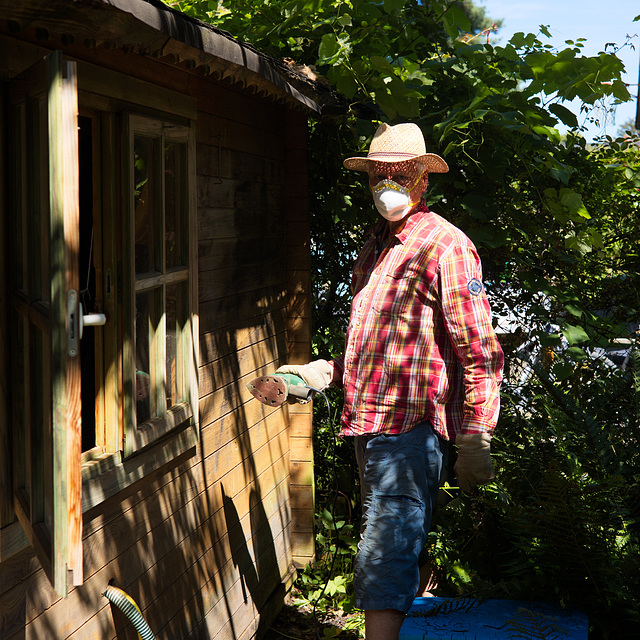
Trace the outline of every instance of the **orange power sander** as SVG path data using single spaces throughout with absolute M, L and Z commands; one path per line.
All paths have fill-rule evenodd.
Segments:
M 285 373 L 276 373 L 256 378 L 248 383 L 247 387 L 254 397 L 267 406 L 277 407 L 289 400 L 293 402 L 306 403 L 310 401 L 315 390 L 306 385 L 303 379 L 293 374 Z

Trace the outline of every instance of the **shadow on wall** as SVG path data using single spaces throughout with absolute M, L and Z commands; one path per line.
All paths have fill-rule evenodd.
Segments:
M 252 506 L 249 519 L 250 527 L 249 535 L 253 548 L 253 555 L 250 551 L 244 530 L 233 500 L 226 495 L 222 486 L 225 520 L 228 533 L 233 564 L 239 571 L 244 604 L 249 604 L 251 599 L 257 610 L 261 610 L 280 582 L 280 577 L 277 571 L 277 560 L 275 550 L 275 544 L 270 528 L 267 516 L 258 497 L 258 492 L 252 489 L 251 502 Z M 259 638 L 266 632 L 268 619 L 261 616 L 256 634 Z

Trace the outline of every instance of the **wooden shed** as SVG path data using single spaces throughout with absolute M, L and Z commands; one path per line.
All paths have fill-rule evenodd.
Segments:
M 157 638 L 250 639 L 269 627 L 299 567 L 313 558 L 313 484 L 310 404 L 268 409 L 250 396 L 245 383 L 285 362 L 306 362 L 310 356 L 309 214 L 306 148 L 307 118 L 320 116 L 326 97 L 319 87 L 233 37 L 151 0 L 0 0 L 0 477 L 0 638 L 9 639 L 125 638 L 103 594 L 109 583 L 126 590 L 138 603 Z

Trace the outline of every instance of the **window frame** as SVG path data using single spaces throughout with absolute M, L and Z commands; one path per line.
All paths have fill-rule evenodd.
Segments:
M 195 449 L 200 439 L 198 404 L 199 318 L 198 314 L 196 148 L 195 123 L 197 114 L 196 99 L 77 60 L 79 71 L 79 102 L 81 111 L 94 111 L 100 114 L 100 162 L 102 237 L 102 278 L 108 277 L 112 295 L 103 295 L 105 315 L 115 319 L 104 327 L 103 340 L 106 350 L 115 349 L 120 356 L 112 367 L 105 354 L 102 376 L 104 392 L 102 418 L 104 422 L 104 444 L 82 454 L 82 511 L 86 512 L 168 463 Z M 138 439 L 130 426 L 136 405 L 132 403 L 133 379 L 125 382 L 124 369 L 132 370 L 133 354 L 131 339 L 133 332 L 132 309 L 135 290 L 131 280 L 133 251 L 131 231 L 133 194 L 131 190 L 133 171 L 129 157 L 131 146 L 131 122 L 139 122 L 140 118 L 161 123 L 165 127 L 182 129 L 187 139 L 187 233 L 189 270 L 188 371 L 190 406 L 176 407 L 165 421 L 153 420 Z M 120 90 L 117 97 L 110 96 L 114 84 Z
M 65 597 L 72 585 L 83 584 L 80 447 L 80 369 L 77 348 L 78 319 L 77 308 L 78 273 L 77 258 L 79 243 L 78 220 L 77 69 L 74 62 L 64 59 L 61 51 L 54 51 L 13 79 L 10 88 L 10 114 L 14 154 L 17 158 L 12 189 L 12 204 L 9 209 L 20 224 L 11 230 L 11 302 L 13 342 L 12 365 L 16 372 L 13 384 L 11 423 L 13 438 L 13 504 L 16 516 L 57 593 Z
M 192 427 L 198 423 L 197 362 L 197 288 L 195 284 L 197 267 L 195 233 L 195 142 L 192 128 L 161 119 L 129 113 L 124 116 L 123 173 L 123 280 L 124 334 L 122 358 L 123 362 L 123 406 L 125 430 L 124 435 L 124 455 L 126 459 L 176 429 L 183 427 Z M 164 399 L 162 384 L 157 384 L 153 413 L 158 414 L 138 425 L 134 401 L 136 385 L 134 377 L 136 341 L 135 322 L 136 294 L 154 291 L 164 300 L 167 285 L 187 283 L 187 296 L 185 326 L 179 331 L 178 350 L 185 369 L 181 376 L 181 396 L 188 399 L 163 409 Z M 159 235 L 153 239 L 163 267 L 144 274 L 136 274 L 135 255 L 135 212 L 134 141 L 137 136 L 159 140 L 160 165 L 155 173 L 159 183 L 155 189 L 155 198 L 163 202 L 152 213 L 154 220 L 152 227 L 159 230 Z M 186 265 L 178 269 L 169 270 L 164 263 L 165 212 L 164 199 L 164 142 L 177 142 L 186 146 L 186 166 L 181 205 L 184 209 L 185 218 L 183 222 L 186 244 Z M 162 377 L 159 373 L 154 376 L 153 371 L 163 370 L 166 339 L 166 322 L 162 320 L 150 340 L 157 350 L 155 354 L 150 354 L 152 382 Z M 166 319 L 166 304 L 161 301 L 162 317 Z

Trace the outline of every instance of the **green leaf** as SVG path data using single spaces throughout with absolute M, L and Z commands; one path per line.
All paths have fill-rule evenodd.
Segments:
M 406 0 L 384 0 L 384 10 L 388 13 L 392 13 L 400 11 L 404 6 Z
M 552 141 L 556 143 L 560 142 L 561 138 L 560 134 L 557 129 L 551 127 L 539 125 L 535 125 L 530 128 L 537 134 L 546 136 Z
M 614 96 L 621 102 L 626 102 L 630 100 L 631 96 L 624 82 L 619 79 L 613 80 L 612 88 L 612 92 Z
M 471 581 L 471 577 L 468 572 L 466 567 L 462 565 L 459 561 L 455 561 L 452 565 L 451 568 L 454 576 L 463 583 L 467 583 Z
M 565 353 L 575 361 L 581 361 L 587 359 L 588 357 L 587 353 L 579 347 L 570 347 Z
M 562 328 L 562 332 L 565 337 L 570 345 L 572 345 L 587 341 L 589 339 L 588 335 L 582 327 L 566 324 Z
M 337 69 L 339 73 L 336 84 L 337 91 L 346 97 L 351 98 L 355 96 L 359 88 L 359 86 L 352 74 L 342 67 L 338 67 Z
M 540 344 L 544 347 L 556 347 L 560 346 L 562 341 L 561 336 L 562 335 L 556 334 L 539 333 L 538 337 Z
M 443 17 L 445 29 L 451 39 L 456 40 L 460 36 L 460 31 L 467 32 L 470 30 L 470 23 L 468 18 L 461 8 L 454 4 L 450 4 Z
M 551 177 L 563 184 L 568 184 L 572 173 L 570 168 L 566 165 L 554 160 L 552 165 L 549 170 Z
M 407 119 L 418 118 L 420 115 L 420 106 L 421 100 L 415 97 L 407 96 L 397 102 L 397 110 L 399 115 Z
M 513 47 L 517 48 L 521 48 L 525 46 L 525 36 L 524 32 L 517 32 L 510 38 L 509 42 Z
M 491 248 L 497 248 L 505 245 L 508 239 L 508 234 L 506 230 L 489 225 L 482 228 L 470 228 L 466 230 L 467 233 L 476 246 L 482 244 Z
M 377 70 L 385 72 L 390 75 L 395 75 L 395 71 L 393 66 L 389 63 L 387 59 L 381 56 L 371 56 L 369 59 L 372 67 Z
M 397 115 L 398 111 L 396 106 L 396 102 L 392 95 L 385 94 L 380 95 L 376 95 L 376 104 L 384 113 L 389 119 L 393 120 Z
M 588 233 L 592 246 L 597 249 L 600 250 L 604 249 L 605 247 L 603 235 L 596 229 L 589 229 Z
M 318 64 L 325 64 L 335 56 L 339 51 L 340 47 L 336 36 L 332 33 L 327 33 L 322 37 L 318 52 L 319 57 Z
M 570 303 L 564 305 L 564 308 L 572 315 L 578 317 L 582 317 L 583 311 L 581 308 L 575 306 Z
M 590 219 L 591 217 L 583 203 L 581 195 L 569 188 L 562 188 L 559 195 L 560 202 L 567 208 L 571 214 L 575 214 L 586 219 Z
M 565 380 L 571 376 L 574 372 L 574 368 L 572 364 L 563 360 L 559 360 L 553 363 L 552 372 L 557 381 L 561 381 Z
M 572 128 L 578 127 L 578 120 L 575 114 L 567 108 L 562 105 L 557 103 L 554 103 L 549 106 L 549 110 L 554 114 L 566 125 Z
M 583 233 L 577 233 L 572 230 L 565 238 L 565 247 L 578 253 L 583 256 L 592 251 L 593 247 L 590 240 L 589 236 Z

